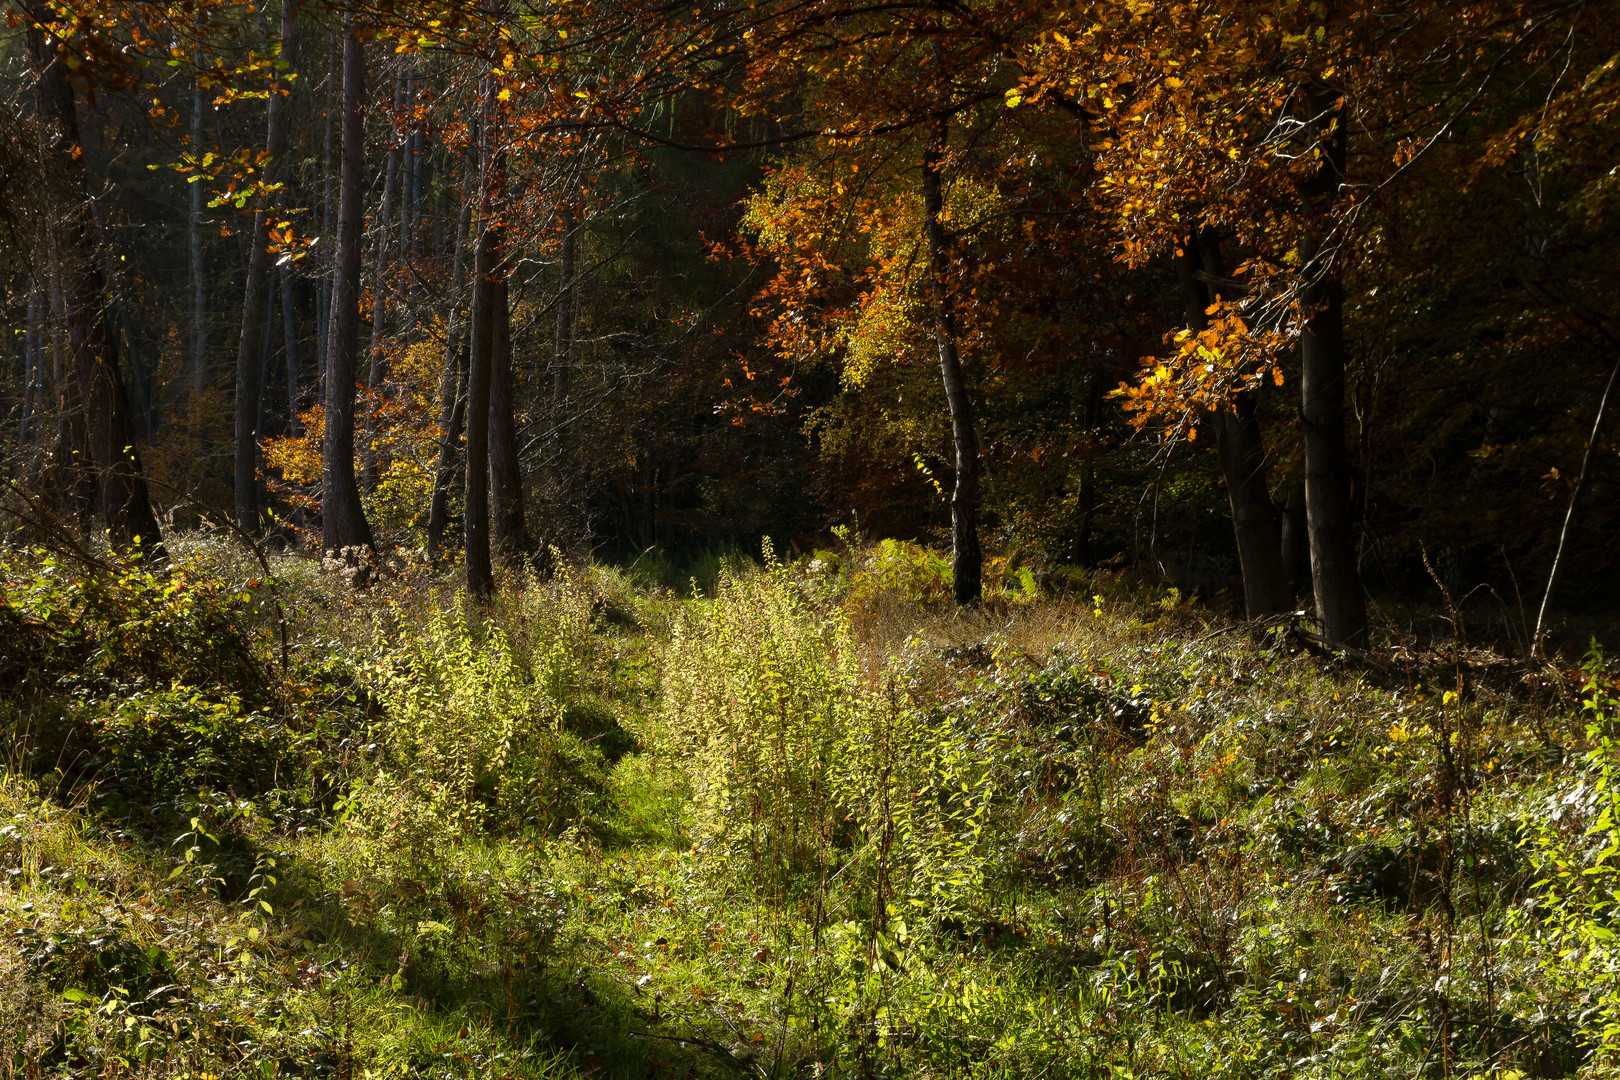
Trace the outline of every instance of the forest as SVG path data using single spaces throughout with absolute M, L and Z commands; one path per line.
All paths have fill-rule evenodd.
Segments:
M 1602 1078 L 1620 1067 L 1620 225 L 1620 21 L 1612 4 L 1563 0 L 0 0 L 0 1071 L 14 1077 L 1031 1078 Z

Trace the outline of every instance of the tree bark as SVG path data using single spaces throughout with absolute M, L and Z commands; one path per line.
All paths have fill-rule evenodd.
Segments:
M 33 420 L 41 399 L 40 330 L 39 292 L 37 281 L 31 281 L 27 301 L 24 341 L 23 398 L 19 427 L 18 446 L 23 449 L 29 445 Z
M 206 285 L 201 232 L 204 189 L 204 180 L 195 172 L 188 180 L 188 243 L 192 292 L 192 325 L 191 390 L 194 395 L 203 392 L 206 374 L 207 333 L 206 318 Z M 194 159 L 202 159 L 203 117 L 205 95 L 200 80 L 194 84 L 190 137 L 190 150 Z M 196 58 L 200 68 L 200 53 Z
M 258 534 L 260 509 L 258 470 L 259 423 L 261 398 L 260 374 L 266 363 L 264 344 L 268 329 L 266 307 L 268 274 L 270 270 L 269 233 L 275 204 L 268 201 L 256 211 L 244 292 L 242 327 L 236 365 L 236 393 L 234 423 L 234 498 L 237 527 L 250 536 Z M 277 78 L 271 88 L 267 104 L 266 156 L 262 176 L 265 185 L 276 183 L 287 142 L 290 101 L 282 93 L 282 80 Z M 296 0 L 282 0 L 280 56 L 289 56 L 296 32 Z
M 553 372 L 553 400 L 560 410 L 567 398 L 574 337 L 573 312 L 575 297 L 575 285 L 577 246 L 577 223 L 573 208 L 565 204 L 559 211 L 562 238 L 559 265 L 559 291 L 556 308 L 555 366 Z
M 1243 582 L 1246 617 L 1253 619 L 1290 609 L 1292 597 L 1281 555 L 1279 520 L 1267 486 L 1264 441 L 1256 415 L 1257 401 L 1254 392 L 1242 391 L 1232 397 L 1231 408 L 1214 411 L 1208 418 L 1216 436 L 1219 461 L 1231 511 Z M 1218 289 L 1195 277 L 1197 269 L 1217 278 L 1225 276 L 1217 236 L 1207 228 L 1199 236 L 1187 238 L 1177 259 L 1177 274 L 1189 330 L 1196 334 L 1208 329 L 1207 308 L 1221 298 Z
M 427 525 L 426 555 L 435 564 L 441 555 L 445 530 L 447 526 L 450 491 L 454 473 L 455 452 L 465 415 L 467 351 L 462 341 L 466 321 L 460 317 L 465 271 L 465 253 L 472 212 L 472 199 L 463 203 L 452 259 L 452 274 L 450 290 L 450 308 L 446 321 L 445 355 L 440 387 L 440 443 Z
M 1305 443 L 1307 529 L 1317 621 L 1328 646 L 1365 647 L 1367 632 L 1366 613 L 1354 548 L 1350 466 L 1345 438 L 1344 401 L 1345 361 L 1343 322 L 1343 285 L 1331 255 L 1315 250 L 1305 261 L 1306 284 L 1302 301 L 1308 318 L 1300 338 L 1301 376 L 1301 421 Z M 1322 166 L 1305 191 L 1308 230 L 1314 231 L 1313 246 L 1320 243 L 1324 218 L 1344 180 L 1346 135 L 1343 97 L 1315 89 L 1306 96 L 1309 136 L 1323 148 Z
M 495 548 L 504 566 L 511 569 L 535 565 L 535 549 L 526 524 L 520 464 L 517 445 L 510 339 L 509 282 L 503 272 L 493 288 L 490 367 L 489 463 L 493 501 L 492 516 Z
M 926 235 L 932 286 L 932 303 L 942 378 L 950 414 L 955 462 L 955 477 L 951 500 L 953 596 L 958 606 L 978 605 L 982 595 L 982 555 L 978 533 L 980 451 L 972 405 L 957 347 L 958 337 L 948 289 L 950 262 L 949 240 L 942 219 L 943 207 L 941 177 L 947 146 L 947 128 L 942 118 L 924 155 L 922 166 Z
M 107 324 L 105 283 L 100 269 L 73 95 L 64 64 L 38 24 L 49 19 L 48 12 L 30 10 L 27 36 L 33 75 L 47 216 L 48 247 L 60 297 L 68 362 L 82 409 L 82 429 L 94 471 L 101 512 L 111 542 L 117 550 L 150 557 L 163 557 L 162 540 L 136 449 L 129 399 L 119 369 L 116 344 Z
M 391 299 L 390 256 L 394 238 L 393 225 L 396 203 L 396 190 L 400 184 L 402 147 L 395 147 L 388 152 L 382 197 L 377 226 L 376 264 L 372 294 L 372 320 L 369 347 L 370 359 L 367 376 L 368 404 L 364 429 L 363 484 L 367 491 L 376 488 L 380 469 L 376 444 L 376 416 L 386 374 L 387 353 L 386 320 Z M 403 100 L 402 80 L 396 80 L 394 103 L 396 113 L 401 109 Z
M 474 274 L 466 420 L 467 433 L 464 496 L 464 538 L 467 593 L 476 598 L 488 597 L 494 590 L 490 553 L 489 489 L 489 425 L 491 362 L 498 267 L 494 179 L 497 165 L 497 136 L 494 130 L 496 82 L 492 75 L 486 75 L 480 127 L 480 166 L 478 239 Z
M 300 435 L 299 408 L 299 367 L 297 341 L 296 296 L 291 265 L 285 262 L 280 265 L 280 288 L 283 328 L 285 369 L 287 397 L 287 435 L 292 436 Z
M 354 446 L 355 373 L 359 324 L 360 240 L 363 227 L 361 189 L 364 158 L 362 107 L 364 88 L 364 56 L 356 14 L 359 0 L 349 0 L 344 22 L 342 119 L 342 148 L 337 253 L 333 308 L 335 339 L 326 376 L 322 506 L 323 546 L 329 550 L 371 544 L 372 536 L 362 508 L 355 472 Z

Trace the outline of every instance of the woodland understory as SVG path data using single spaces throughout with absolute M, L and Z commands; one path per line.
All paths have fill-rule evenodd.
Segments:
M 470 601 L 452 577 L 415 568 L 357 591 L 309 559 L 274 558 L 274 578 L 236 541 L 171 535 L 168 574 L 14 548 L 0 555 L 7 647 L 0 677 L 12 747 L 0 786 L 0 1063 L 14 1076 L 851 1077 L 1598 1077 L 1620 1063 L 1620 950 L 1614 946 L 1617 673 L 1596 652 L 1580 667 L 1507 665 L 1487 650 L 1453 644 L 1386 671 L 1321 662 L 1281 632 L 1261 634 L 1126 573 L 1099 571 L 1056 596 L 1014 583 L 969 612 L 951 604 L 940 555 L 908 545 L 842 543 L 792 562 L 734 560 L 698 593 L 680 597 L 648 574 L 564 563 L 547 582 L 503 578 L 490 602 Z

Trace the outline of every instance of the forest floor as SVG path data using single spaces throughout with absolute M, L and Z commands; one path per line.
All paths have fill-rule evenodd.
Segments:
M 1620 1029 L 1608 727 L 1620 691 L 1599 656 L 1579 672 L 1492 663 L 1455 645 L 1359 668 L 1297 652 L 1282 632 L 1254 636 L 1174 594 L 1100 572 L 1053 596 L 1012 571 L 979 612 L 941 604 L 938 557 L 907 545 L 847 547 L 788 565 L 736 568 L 689 596 L 608 568 L 572 568 L 548 584 L 514 581 L 474 614 L 448 581 L 409 567 L 356 593 L 304 560 L 275 559 L 273 582 L 244 555 L 199 537 L 175 542 L 177 574 L 0 549 L 0 717 L 13 729 L 0 786 L 0 1071 L 8 1076 L 333 1077 L 1434 1077 L 1612 1075 Z

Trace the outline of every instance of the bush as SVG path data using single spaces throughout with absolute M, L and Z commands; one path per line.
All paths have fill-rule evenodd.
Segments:
M 794 876 L 805 882 L 839 870 L 851 881 L 865 874 L 881 913 L 886 897 L 907 896 L 938 910 L 954 909 L 982 888 L 981 823 L 990 797 L 987 766 L 951 712 L 920 710 L 907 689 L 912 679 L 903 663 L 888 666 L 874 682 L 864 678 L 849 624 L 841 611 L 815 611 L 788 567 L 769 559 L 766 568 L 752 573 L 723 573 L 714 601 L 695 606 L 676 624 L 662 656 L 664 717 L 671 743 L 687 763 L 697 797 L 696 837 L 737 862 L 739 870 L 785 883 Z

